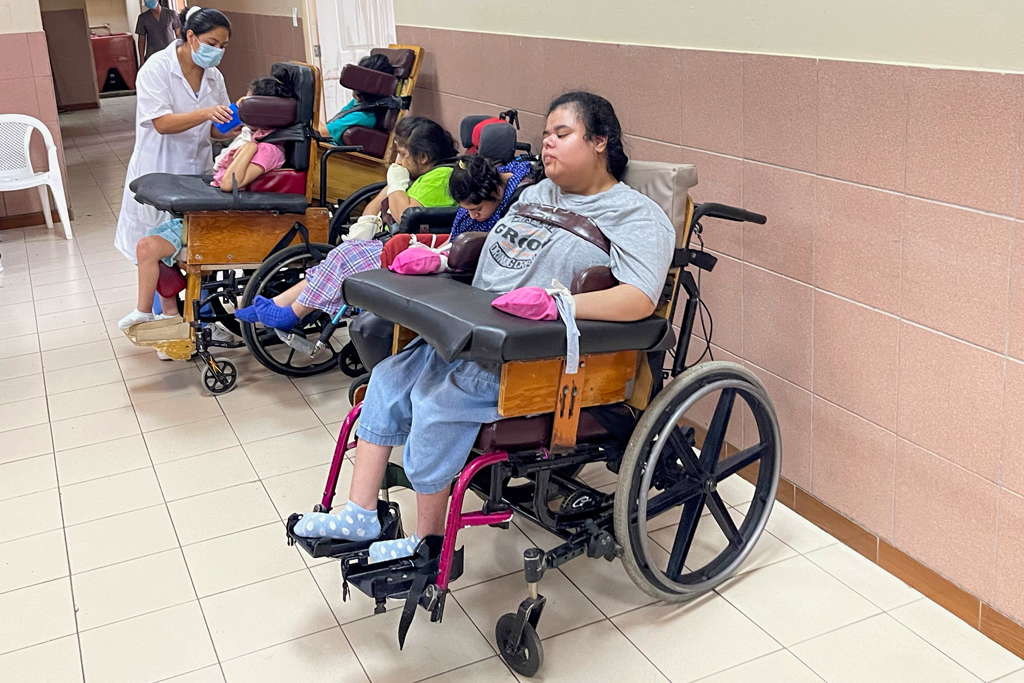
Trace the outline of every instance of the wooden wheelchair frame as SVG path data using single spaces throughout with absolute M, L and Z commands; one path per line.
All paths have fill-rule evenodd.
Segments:
M 388 167 L 394 159 L 394 130 L 392 128 L 383 158 L 379 158 L 362 153 L 356 152 L 332 155 L 327 160 L 328 175 L 327 196 L 333 201 L 347 198 L 354 192 L 371 184 L 384 181 Z M 399 82 L 397 92 L 398 97 L 412 96 L 416 84 L 424 55 L 424 48 L 417 46 L 390 44 L 389 49 L 406 49 L 414 51 L 415 59 L 410 77 Z M 311 161 L 310 174 L 314 189 L 319 187 L 321 156 L 330 146 L 327 142 L 321 142 L 319 151 Z M 397 124 L 407 113 L 406 109 L 398 112 Z

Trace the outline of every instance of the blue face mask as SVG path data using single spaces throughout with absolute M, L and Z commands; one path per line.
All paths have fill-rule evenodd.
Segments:
M 191 55 L 193 62 L 204 69 L 216 67 L 220 62 L 224 52 L 224 48 L 219 48 L 200 42 L 198 52 L 192 50 Z
M 144 5 L 146 9 L 151 10 L 156 8 L 158 4 L 158 0 L 145 0 Z

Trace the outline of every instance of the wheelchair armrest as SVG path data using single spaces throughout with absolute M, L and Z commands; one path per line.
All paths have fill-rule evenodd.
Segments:
M 765 224 L 767 219 L 764 215 L 758 214 L 738 208 L 726 205 L 714 203 L 703 203 L 695 206 L 694 212 L 691 222 L 697 222 L 704 216 L 739 222 L 749 222 L 757 224 Z
M 612 273 L 610 268 L 606 266 L 593 266 L 580 272 L 575 275 L 570 286 L 571 293 L 576 294 L 610 289 L 619 284 L 617 280 Z
M 409 207 L 403 212 L 401 223 L 397 226 L 396 233 L 432 233 L 436 234 L 449 233 L 454 223 L 458 207 Z
M 484 232 L 472 232 L 459 235 L 452 244 L 448 259 L 449 267 L 454 270 L 471 273 L 475 272 L 482 249 L 487 237 L 488 233 Z

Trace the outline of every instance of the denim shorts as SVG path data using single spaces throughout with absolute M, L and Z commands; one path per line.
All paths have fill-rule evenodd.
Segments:
M 470 361 L 457 360 L 448 363 L 430 346 L 421 340 L 415 340 L 409 347 L 374 367 L 364 401 L 357 434 L 360 439 L 379 445 L 392 446 L 405 444 L 402 463 L 416 493 L 429 494 L 445 490 L 461 471 L 478 436 L 481 425 L 500 419 L 497 410 L 501 368 L 496 364 L 484 365 Z
M 165 257 L 161 260 L 170 267 L 175 267 L 175 258 L 179 251 L 185 246 L 182 240 L 182 219 L 173 219 L 153 227 L 146 231 L 145 236 L 155 236 L 160 237 L 171 244 L 175 249 L 174 254 L 168 257 Z

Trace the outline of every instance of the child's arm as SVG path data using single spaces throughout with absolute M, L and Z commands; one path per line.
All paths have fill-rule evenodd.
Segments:
M 239 189 L 246 186 L 262 174 L 263 169 L 257 165 L 250 163 L 258 148 L 258 143 L 250 141 L 242 145 L 235 153 L 232 161 L 226 170 L 220 182 L 220 190 L 227 192 L 232 191 L 233 187 L 232 177 L 236 177 Z M 253 176 L 250 167 L 255 168 L 257 172 Z

